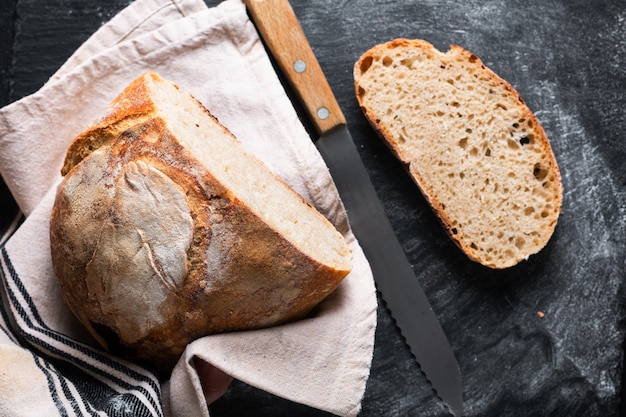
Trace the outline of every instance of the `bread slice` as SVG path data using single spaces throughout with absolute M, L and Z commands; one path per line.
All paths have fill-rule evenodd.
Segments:
M 539 122 L 513 87 L 490 70 L 474 54 L 454 45 L 447 53 L 442 53 L 423 40 L 397 39 L 374 47 L 362 55 L 354 67 L 356 97 L 366 117 L 407 170 L 442 222 L 453 241 L 473 260 L 492 268 L 506 268 L 516 264 L 541 250 L 548 242 L 556 226 L 562 202 L 562 188 L 559 170 L 547 137 Z
M 69 149 L 51 217 L 51 250 L 54 269 L 68 306 L 103 346 L 131 357 L 149 361 L 164 369 L 170 369 L 190 341 L 212 333 L 266 327 L 302 318 L 335 289 L 351 269 L 351 250 L 332 224 L 256 158 L 246 153 L 239 141 L 196 100 L 154 73 L 146 73 L 130 84 L 110 106 L 101 120 L 78 136 Z

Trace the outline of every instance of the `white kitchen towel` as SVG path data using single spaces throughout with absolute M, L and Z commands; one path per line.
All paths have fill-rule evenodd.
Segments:
M 0 172 L 22 212 L 0 236 L 0 415 L 58 415 L 209 416 L 193 358 L 200 358 L 237 379 L 278 396 L 342 416 L 358 415 L 371 364 L 376 320 L 376 293 L 368 262 L 348 226 L 346 215 L 327 168 L 303 127 L 274 70 L 241 0 L 228 0 L 213 8 L 207 8 L 202 0 L 137 0 L 94 34 L 39 91 L 0 109 Z M 148 369 L 108 354 L 99 348 L 65 306 L 51 268 L 48 221 L 64 155 L 73 138 L 92 123 L 124 87 L 147 69 L 175 82 L 198 99 L 258 157 L 338 227 L 352 248 L 355 268 L 310 318 L 262 330 L 211 335 L 189 344 L 169 378 L 162 380 Z

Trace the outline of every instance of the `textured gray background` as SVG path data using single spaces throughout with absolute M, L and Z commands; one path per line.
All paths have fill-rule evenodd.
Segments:
M 626 247 L 626 115 L 626 3 L 622 0 L 532 0 L 521 2 L 516 0 L 308 1 L 291 2 L 346 115 L 353 136 L 394 227 L 456 353 L 463 377 L 466 416 L 615 416 L 620 414 L 623 367 L 624 310 L 622 305 Z M 352 66 L 361 54 L 375 44 L 399 37 L 422 38 L 443 50 L 455 43 L 473 52 L 517 89 L 544 126 L 559 162 L 565 191 L 562 215 L 552 240 L 541 253 L 506 271 L 491 271 L 467 260 L 449 241 L 415 186 L 367 124 L 356 103 L 352 85 Z M 130 2 L 122 0 L 3 0 L 0 6 L 0 105 L 5 105 L 37 90 L 90 34 Z M 385 308 L 381 304 L 372 372 L 364 398 L 362 416 L 446 416 L 445 409 L 412 359 Z M 211 407 L 211 416 L 321 416 L 326 414 L 281 399 L 236 382 L 227 394 Z M 6 188 L 0 188 L 0 220 L 5 221 L 13 206 Z

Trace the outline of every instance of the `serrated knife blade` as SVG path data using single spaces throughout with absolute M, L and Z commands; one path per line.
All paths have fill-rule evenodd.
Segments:
M 439 397 L 443 400 L 451 414 L 461 417 L 463 406 L 461 375 L 453 350 L 395 234 L 352 139 L 344 116 L 288 0 L 245 0 L 255 25 L 268 49 L 301 102 L 307 114 L 320 136 L 316 144 L 329 169 L 346 209 L 351 227 L 369 261 L 377 287 L 416 360 Z

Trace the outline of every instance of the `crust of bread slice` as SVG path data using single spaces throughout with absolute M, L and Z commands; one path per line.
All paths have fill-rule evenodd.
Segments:
M 559 169 L 548 139 L 539 121 L 513 87 L 484 65 L 476 55 L 458 46 L 453 46 L 444 54 L 424 40 L 396 39 L 372 48 L 363 54 L 354 66 L 354 75 L 356 98 L 367 119 L 406 169 L 442 223 L 451 238 L 469 258 L 491 268 L 499 269 L 513 266 L 544 248 L 556 228 L 562 202 L 562 187 Z
M 58 188 L 50 222 L 51 251 L 54 270 L 68 306 L 104 347 L 134 359 L 149 361 L 164 370 L 170 370 L 188 343 L 199 337 L 220 332 L 260 328 L 301 319 L 334 290 L 351 269 L 351 252 L 341 235 L 327 219 L 266 168 L 262 162 L 245 152 L 240 142 L 191 96 L 152 72 L 137 78 L 116 98 L 99 121 L 77 137 L 69 149 L 63 171 L 65 177 Z

